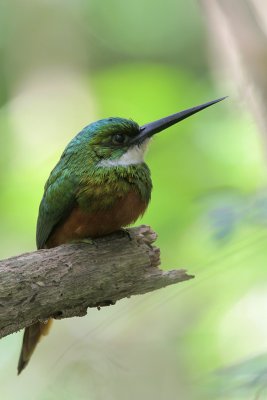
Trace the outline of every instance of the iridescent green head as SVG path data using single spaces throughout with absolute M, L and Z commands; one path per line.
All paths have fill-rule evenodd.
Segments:
M 81 160 L 93 163 L 100 167 L 124 166 L 141 163 L 143 162 L 145 150 L 150 139 L 153 135 L 164 130 L 169 127 L 210 106 L 224 99 L 222 98 L 177 113 L 153 122 L 147 124 L 140 127 L 137 123 L 131 120 L 120 118 L 109 118 L 97 121 L 84 128 L 70 143 L 63 154 L 76 154 Z

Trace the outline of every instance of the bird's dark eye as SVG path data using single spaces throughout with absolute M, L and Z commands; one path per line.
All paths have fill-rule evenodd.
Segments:
M 119 133 L 115 134 L 114 134 L 112 138 L 112 142 L 115 144 L 120 144 L 118 145 L 125 144 L 127 142 L 128 138 L 125 134 Z

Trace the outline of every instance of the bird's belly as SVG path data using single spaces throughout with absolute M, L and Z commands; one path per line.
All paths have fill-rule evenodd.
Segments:
M 147 205 L 140 197 L 139 193 L 132 191 L 126 195 L 117 199 L 112 206 L 103 209 L 99 208 L 90 213 L 89 211 L 82 210 L 78 205 L 74 208 L 66 219 L 54 229 L 47 242 L 45 247 L 53 247 L 78 239 L 89 237 L 93 238 L 109 234 L 119 229 L 132 223 L 145 212 Z

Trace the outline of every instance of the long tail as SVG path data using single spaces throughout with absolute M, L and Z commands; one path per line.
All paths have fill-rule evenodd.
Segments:
M 35 348 L 41 337 L 47 335 L 51 326 L 52 320 L 53 319 L 49 319 L 47 323 L 44 323 L 38 322 L 26 328 L 24 332 L 22 347 L 18 364 L 18 374 L 20 374 L 22 370 L 26 367 L 35 349 Z

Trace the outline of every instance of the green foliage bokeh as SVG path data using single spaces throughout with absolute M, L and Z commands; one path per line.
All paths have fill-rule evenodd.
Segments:
M 242 304 L 262 305 L 255 300 L 265 290 L 267 251 L 266 244 L 266 165 L 259 134 L 254 123 L 232 96 L 223 102 L 158 135 L 152 142 L 146 158 L 152 172 L 154 188 L 151 205 L 141 222 L 152 226 L 158 234 L 163 268 L 186 267 L 196 280 L 139 298 L 125 301 L 100 313 L 92 309 L 86 318 L 56 323 L 49 337 L 41 343 L 29 366 L 18 380 L 15 375 L 22 333 L 2 339 L 0 343 L 0 385 L 3 399 L 143 399 L 188 399 L 207 398 L 207 376 L 215 370 L 265 351 L 262 339 L 267 328 L 258 329 L 261 318 L 243 311 Z M 192 106 L 223 96 L 212 79 L 208 59 L 208 44 L 200 11 L 194 2 L 175 1 L 145 2 L 102 1 L 52 2 L 26 2 L 23 7 L 18 0 L 1 6 L 0 21 L 0 131 L 0 252 L 2 258 L 35 249 L 36 218 L 45 180 L 69 140 L 85 125 L 98 118 L 117 116 L 131 118 L 142 124 Z M 231 399 L 230 395 L 222 392 L 222 398 Z

